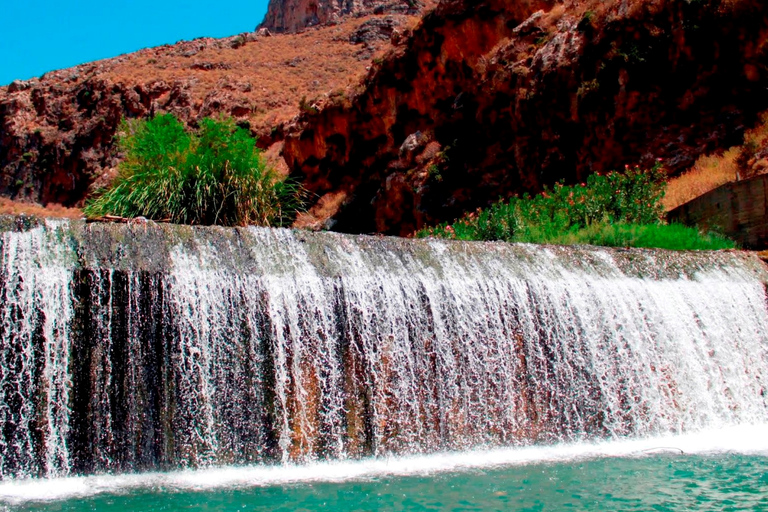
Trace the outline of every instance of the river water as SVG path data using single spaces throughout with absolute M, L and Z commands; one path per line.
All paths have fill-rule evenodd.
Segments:
M 768 425 L 738 427 L 686 435 L 521 448 L 302 465 L 234 467 L 161 473 L 6 482 L 0 485 L 0 502 L 9 510 L 32 511 L 168 511 L 313 510 L 346 511 L 403 510 L 483 511 L 504 510 L 532 511 L 565 510 L 616 511 L 768 510 Z

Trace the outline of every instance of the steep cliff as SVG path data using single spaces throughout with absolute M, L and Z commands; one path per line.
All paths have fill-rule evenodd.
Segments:
M 276 32 L 296 32 L 309 27 L 339 22 L 343 18 L 349 16 L 358 16 L 374 13 L 404 13 L 415 14 L 424 6 L 424 2 L 420 0 L 270 0 L 267 13 L 260 27 Z
M 288 135 L 283 153 L 289 166 L 319 198 L 304 223 L 345 231 L 405 234 L 422 225 L 453 218 L 463 212 L 518 192 L 536 191 L 559 180 L 578 182 L 590 173 L 605 171 L 635 162 L 646 163 L 661 157 L 672 174 L 689 166 L 700 153 L 739 142 L 744 131 L 768 105 L 768 14 L 757 0 L 680 2 L 675 0 L 588 2 L 527 1 L 523 2 L 448 0 L 426 17 L 409 40 L 369 73 L 365 90 L 353 98 L 339 98 L 317 113 L 305 113 Z

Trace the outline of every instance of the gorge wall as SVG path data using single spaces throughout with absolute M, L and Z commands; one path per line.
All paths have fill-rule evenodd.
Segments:
M 342 231 L 406 234 L 426 224 L 452 219 L 464 212 L 515 193 L 539 190 L 560 180 L 577 183 L 591 173 L 619 168 L 628 163 L 648 165 L 660 157 L 672 174 L 690 166 L 698 155 L 741 142 L 742 133 L 768 105 L 768 16 L 760 1 L 555 2 L 539 1 L 509 2 L 489 0 L 444 2 L 426 17 L 410 38 L 370 72 L 363 92 L 351 98 L 341 98 L 318 113 L 305 113 L 288 136 L 283 154 L 289 166 L 320 199 L 312 210 L 315 224 Z

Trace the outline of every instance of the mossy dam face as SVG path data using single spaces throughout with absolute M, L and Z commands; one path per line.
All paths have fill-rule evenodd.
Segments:
M 217 465 L 297 462 L 450 451 L 695 432 L 703 429 L 768 423 L 768 268 L 753 255 L 734 252 L 678 253 L 659 251 L 412 240 L 255 228 L 234 229 L 149 225 L 109 225 L 6 217 L 0 223 L 0 473 L 2 479 L 163 470 Z

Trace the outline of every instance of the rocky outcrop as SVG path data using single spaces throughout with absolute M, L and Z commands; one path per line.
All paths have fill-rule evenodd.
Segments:
M 343 17 L 352 16 L 360 16 L 373 13 L 377 14 L 390 13 L 415 14 L 424 6 L 424 2 L 420 0 L 270 0 L 267 13 L 260 27 L 276 32 L 296 32 L 309 27 L 339 22 Z
M 744 131 L 768 105 L 768 18 L 761 2 L 755 0 L 683 2 L 668 0 L 629 2 L 622 0 L 601 3 L 538 1 L 523 2 L 450 0 L 428 14 L 412 36 L 369 74 L 364 91 L 351 98 L 337 98 L 319 112 L 306 112 L 288 135 L 283 153 L 290 168 L 320 198 L 306 223 L 344 231 L 406 234 L 426 224 L 452 219 L 466 211 L 519 192 L 535 192 L 558 181 L 576 182 L 593 173 L 663 158 L 671 174 L 690 166 L 698 155 L 740 142 Z
M 768 174 L 768 127 L 765 123 L 768 118 L 767 115 L 763 121 L 762 131 L 766 131 L 761 135 L 755 136 L 748 133 L 745 139 L 745 143 L 741 148 L 736 161 L 738 167 L 740 179 L 747 179 L 759 175 Z

